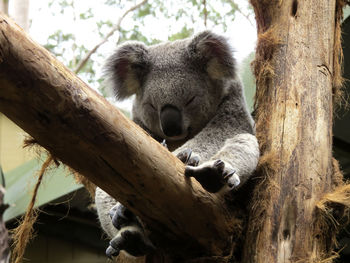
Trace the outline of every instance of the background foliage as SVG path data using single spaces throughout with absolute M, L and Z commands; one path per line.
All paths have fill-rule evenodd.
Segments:
M 60 26 L 56 29 L 49 31 L 48 36 L 39 38 L 39 42 L 47 48 L 67 66 L 78 74 L 81 78 L 107 97 L 112 96 L 105 87 L 103 81 L 102 67 L 105 59 L 115 48 L 119 44 L 127 40 L 134 40 L 141 41 L 147 44 L 155 44 L 167 40 L 172 41 L 188 37 L 194 33 L 207 28 L 220 32 L 226 32 L 238 13 L 254 26 L 253 13 L 246 0 L 242 4 L 232 0 L 215 0 L 211 1 L 199 0 L 173 0 L 167 1 L 155 0 L 141 1 L 103 0 L 97 1 L 83 0 L 52 0 L 48 2 L 41 2 L 39 9 L 40 14 L 45 13 L 60 22 Z M 42 22 L 40 25 L 33 16 L 31 30 L 36 30 L 43 27 Z M 102 44 L 94 51 L 81 68 L 78 68 L 89 52 L 100 44 Z M 127 10 L 141 2 L 145 2 L 136 9 L 130 12 L 119 21 Z M 249 68 L 249 62 L 245 62 L 245 67 Z M 119 28 L 115 28 L 120 21 Z

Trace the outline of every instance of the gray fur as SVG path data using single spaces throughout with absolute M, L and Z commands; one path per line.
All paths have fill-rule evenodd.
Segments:
M 226 39 L 211 32 L 205 31 L 191 38 L 147 47 L 140 43 L 127 43 L 118 48 L 116 52 L 108 59 L 106 66 L 106 74 L 118 98 L 123 99 L 136 94 L 132 112 L 133 120 L 159 141 L 165 139 L 170 149 L 176 149 L 173 153 L 179 156 L 188 149 L 192 149 L 192 162 L 199 166 L 187 166 L 187 172 L 199 180 L 195 175 L 213 168 L 218 169 L 220 178 L 225 177 L 227 186 L 219 187 L 224 193 L 245 183 L 254 171 L 258 162 L 259 150 L 254 128 L 254 123 L 248 111 L 243 93 L 242 85 L 236 74 L 236 63 L 232 55 L 232 51 Z M 108 214 L 108 210 L 115 204 L 107 194 L 98 188 L 96 195 L 96 202 L 101 223 L 103 228 L 112 239 L 117 233 L 112 228 Z M 176 136 L 167 136 L 165 130 L 175 129 Z M 175 118 L 179 123 L 173 123 Z M 218 189 L 211 190 L 216 193 Z
M 100 222 L 103 229 L 109 237 L 114 237 L 118 234 L 118 230 L 111 224 L 111 219 L 109 215 L 109 210 L 114 206 L 117 204 L 116 200 L 110 196 L 108 194 L 98 187 L 96 188 L 95 197 L 95 202 Z

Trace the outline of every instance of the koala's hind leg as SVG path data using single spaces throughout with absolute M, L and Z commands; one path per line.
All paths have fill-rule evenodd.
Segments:
M 117 204 L 110 209 L 109 214 L 110 217 L 112 221 L 113 226 L 117 229 L 120 230 L 123 226 L 127 226 L 131 224 L 129 223 L 135 223 L 139 224 L 138 220 L 134 214 L 128 209 L 120 203 L 118 201 Z
M 138 218 L 129 210 L 121 204 L 117 203 L 114 207 L 111 208 L 110 213 L 111 221 L 115 228 L 119 230 L 117 234 L 110 242 L 110 244 L 106 251 L 106 255 L 110 257 L 118 255 L 121 250 L 123 250 L 128 254 L 135 257 L 146 255 L 150 252 L 155 249 L 155 248 L 151 242 L 147 237 L 144 232 L 144 230 Z
M 109 246 L 106 251 L 106 255 L 109 257 L 116 256 L 123 250 L 128 254 L 135 257 L 147 254 L 155 248 L 146 235 L 139 219 L 129 210 L 101 189 L 97 188 L 96 190 L 95 201 L 100 222 L 102 227 L 111 239 L 112 239 Z

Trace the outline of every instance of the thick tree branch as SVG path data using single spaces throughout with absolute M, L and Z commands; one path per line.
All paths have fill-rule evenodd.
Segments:
M 183 244 L 190 247 L 195 244 L 205 248 L 208 254 L 221 255 L 229 246 L 230 234 L 233 230 L 230 213 L 219 196 L 204 191 L 198 183 L 183 176 L 184 165 L 162 146 L 90 88 L 60 63 L 46 50 L 35 43 L 15 24 L 5 16 L 1 14 L 0 19 L 0 110 L 37 140 L 40 145 L 44 147 L 63 162 L 82 174 L 120 201 L 143 219 L 152 230 L 169 240 L 179 240 L 179 236 L 188 241 Z
M 133 6 L 124 12 L 122 16 L 118 19 L 117 23 L 115 24 L 111 30 L 95 47 L 89 51 L 86 55 L 79 63 L 74 71 L 77 74 L 84 66 L 90 58 L 97 50 L 98 48 L 108 41 L 108 40 L 115 32 L 120 30 L 121 24 L 124 18 L 131 12 L 137 9 L 147 2 L 147 0 L 143 0 L 142 2 Z

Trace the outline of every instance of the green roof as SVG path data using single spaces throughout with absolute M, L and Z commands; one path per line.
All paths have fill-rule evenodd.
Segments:
M 350 6 L 346 6 L 343 10 L 343 21 L 344 21 L 349 17 L 350 13 Z
M 37 180 L 37 176 L 43 163 L 43 160 L 34 159 L 6 173 L 5 174 L 6 191 L 5 196 L 5 202 L 11 206 L 4 212 L 3 218 L 5 222 L 14 218 L 24 213 L 26 210 L 32 196 L 33 190 Z M 38 207 L 82 187 L 82 184 L 77 184 L 70 172 L 62 165 L 57 168 L 49 168 L 43 178 L 43 180 L 39 188 L 35 207 Z

